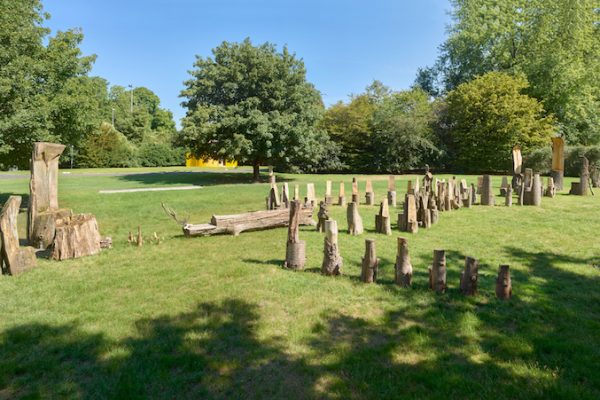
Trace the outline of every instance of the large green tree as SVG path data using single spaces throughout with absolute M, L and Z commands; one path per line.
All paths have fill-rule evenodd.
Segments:
M 304 63 L 285 48 L 280 52 L 270 43 L 255 46 L 247 39 L 240 43 L 224 42 L 213 50 L 213 57 L 198 57 L 191 72 L 192 78 L 186 81 L 182 95 L 187 112 L 182 122 L 184 139 L 197 155 L 215 158 L 235 159 L 243 163 L 250 163 L 254 168 L 254 179 L 259 180 L 259 166 L 267 163 L 308 169 L 317 164 L 326 153 L 324 149 L 329 140 L 325 131 L 316 126 L 324 109 L 319 92 L 307 81 Z
M 536 98 L 544 104 L 546 110 L 556 116 L 567 139 L 572 143 L 592 144 L 600 142 L 600 58 L 600 34 L 599 15 L 600 3 L 596 0 L 453 0 L 453 23 L 449 30 L 449 37 L 441 48 L 441 54 L 436 69 L 422 69 L 416 81 L 428 91 L 430 84 L 440 78 L 446 91 L 450 91 L 459 85 L 487 72 L 496 71 L 525 74 L 530 85 L 525 92 Z
M 445 139 L 448 152 L 452 157 L 452 167 L 464 172 L 509 170 L 511 159 L 511 150 L 514 145 L 521 145 L 524 153 L 543 145 L 548 145 L 549 139 L 556 131 L 554 118 L 546 115 L 541 103 L 524 93 L 527 88 L 527 80 L 522 76 L 515 77 L 502 72 L 490 72 L 467 83 L 461 84 L 447 95 L 446 122 L 447 129 Z
M 86 112 L 87 107 L 74 107 L 64 98 L 74 91 L 79 91 L 78 79 L 86 75 L 93 63 L 94 57 L 82 57 L 79 46 L 83 36 L 79 31 L 71 30 L 51 36 L 49 30 L 42 25 L 49 16 L 43 12 L 40 0 L 0 0 L 0 164 L 25 167 L 30 156 L 31 142 L 41 140 L 61 140 L 66 127 L 66 138 L 73 136 L 73 130 L 65 126 L 66 121 L 81 120 L 81 112 Z

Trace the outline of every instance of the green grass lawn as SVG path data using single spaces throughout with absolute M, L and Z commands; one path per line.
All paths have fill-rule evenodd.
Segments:
M 302 227 L 301 238 L 307 241 L 307 270 L 295 273 L 280 268 L 285 256 L 286 229 L 244 233 L 237 237 L 184 238 L 180 228 L 161 211 L 162 200 L 195 223 L 209 222 L 211 215 L 263 209 L 269 184 L 252 184 L 248 173 L 209 173 L 201 174 L 174 173 L 150 175 L 86 177 L 61 174 L 59 194 L 61 206 L 96 214 L 102 234 L 113 237 L 114 248 L 97 256 L 58 263 L 40 259 L 38 268 L 18 277 L 0 276 L 0 399 L 25 398 L 244 398 L 322 399 L 381 398 L 600 399 L 600 239 L 599 196 L 582 198 L 559 193 L 555 199 L 543 198 L 542 207 L 481 207 L 441 213 L 438 225 L 413 235 L 397 231 L 394 221 L 392 237 L 373 233 L 376 207 L 360 206 L 367 233 L 355 238 L 341 232 L 339 241 L 344 263 L 344 276 L 326 277 L 319 274 L 324 237 L 311 227 Z M 396 237 L 407 236 L 414 270 L 413 289 L 401 289 L 393 284 Z M 447 249 L 448 293 L 439 296 L 427 289 L 427 269 L 434 249 Z M 480 259 L 480 295 L 466 299 L 457 290 L 465 255 Z M 365 238 L 375 238 L 381 267 L 377 284 L 362 284 L 359 280 Z M 315 182 L 318 196 L 323 197 L 326 179 L 332 179 L 336 196 L 339 179 L 346 182 L 346 193 L 350 193 L 351 176 L 277 175 L 293 183 Z M 511 265 L 514 298 L 504 302 L 495 299 L 494 286 L 499 263 Z M 190 184 L 205 186 L 193 191 L 99 194 L 97 190 Z M 126 235 L 140 225 L 148 238 L 154 231 L 164 240 L 160 245 L 128 246 Z M 9 193 L 27 195 L 28 180 L 0 180 L 0 203 Z M 381 175 L 374 184 L 377 201 L 386 193 L 387 177 Z M 345 209 L 332 207 L 330 215 L 345 229 Z M 399 201 L 409 177 L 397 180 Z M 22 213 L 20 230 L 24 232 L 26 215 Z

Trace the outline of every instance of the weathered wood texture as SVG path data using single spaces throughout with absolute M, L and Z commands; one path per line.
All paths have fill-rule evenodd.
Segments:
M 439 293 L 443 293 L 447 290 L 446 279 L 446 263 L 445 250 L 433 250 L 433 263 L 429 270 L 429 283 L 430 289 L 434 290 Z
M 338 203 L 339 206 L 345 206 L 346 204 L 345 190 L 345 186 L 344 182 L 340 182 L 339 192 Z
M 544 196 L 553 198 L 554 196 L 555 198 L 556 191 L 556 187 L 554 183 L 554 178 L 552 177 L 548 177 L 547 180 L 547 186 L 545 191 L 544 192 Z
M 505 200 L 505 206 L 509 207 L 512 206 L 513 194 L 513 190 L 512 186 L 508 186 L 506 189 Z
M 522 158 L 521 149 L 519 145 L 515 145 L 513 148 L 512 152 L 513 164 L 513 175 L 516 175 L 521 174 L 522 166 Z
M 36 248 L 45 249 L 52 245 L 54 241 L 57 223 L 64 219 L 72 216 L 73 214 L 70 209 L 60 209 L 56 210 L 51 210 L 38 213 L 34 219 L 33 228 L 31 233 L 29 242 Z
M 365 202 L 366 204 L 371 206 L 375 204 L 375 197 L 372 186 L 372 181 L 369 179 L 366 180 L 365 193 Z
M 304 269 L 306 258 L 306 242 L 299 239 L 299 229 L 302 207 L 300 201 L 295 200 L 290 203 L 288 229 L 288 236 L 286 248 L 286 259 L 284 265 L 284 267 L 295 270 L 300 270 Z
M 405 238 L 399 237 L 398 239 L 396 263 L 395 264 L 395 283 L 402 287 L 410 287 L 412 282 L 413 269 L 410 258 L 407 240 Z
M 415 196 L 412 194 L 406 194 L 405 196 L 404 209 L 402 214 L 399 214 L 398 225 L 400 230 L 412 233 L 416 233 L 418 229 L 417 208 Z
M 82 257 L 96 254 L 101 251 L 100 243 L 101 239 L 96 218 L 90 214 L 79 214 L 66 218 L 57 223 L 56 230 L 56 234 L 51 257 L 55 260 L 62 260 Z
M 213 215 L 209 224 L 188 224 L 184 225 L 183 230 L 185 236 L 206 236 L 218 234 L 232 234 L 236 236 L 242 232 L 249 231 L 262 230 L 288 226 L 289 222 L 289 210 L 285 209 L 280 209 L 276 210 L 270 210 L 250 212 L 241 214 L 227 215 Z M 300 225 L 310 225 L 314 226 L 316 223 L 312 218 L 313 212 L 313 208 L 302 208 L 300 212 Z
M 362 282 L 369 283 L 374 283 L 377 279 L 379 260 L 376 255 L 376 251 L 375 240 L 371 239 L 365 239 L 365 253 L 362 259 L 362 265 L 361 278 Z
M 333 275 L 340 275 L 342 271 L 343 261 L 342 257 L 340 255 L 338 244 L 338 231 L 337 222 L 334 220 L 328 220 L 325 225 L 324 252 L 324 256 L 321 271 L 324 275 L 332 276 Z
M 329 219 L 327 204 L 323 201 L 321 201 L 319 207 L 319 211 L 317 215 L 317 223 L 316 230 L 321 233 L 325 231 L 325 221 Z
M 394 208 L 397 207 L 397 203 L 396 192 L 394 191 L 388 191 L 387 196 L 389 206 L 394 207 Z
M 348 233 L 352 235 L 361 235 L 364 231 L 362 219 L 359 213 L 358 208 L 358 203 L 354 202 L 348 203 L 347 212 Z
M 492 179 L 490 175 L 483 175 L 482 184 L 481 205 L 488 206 L 494 206 L 494 197 L 492 185 Z
M 562 137 L 553 137 L 552 140 L 552 167 L 551 174 L 557 191 L 563 191 L 564 165 L 564 150 L 565 142 Z
M 31 163 L 30 169 L 31 173 L 30 182 L 30 192 L 28 209 L 27 238 L 30 244 L 39 245 L 39 243 L 33 243 L 32 235 L 36 228 L 36 218 L 38 214 L 42 212 L 53 211 L 58 209 L 58 164 L 59 158 L 65 148 L 65 145 L 43 142 L 36 142 L 33 147 Z
M 377 233 L 381 233 L 387 235 L 391 235 L 391 220 L 389 211 L 389 207 L 386 199 L 380 203 L 379 214 L 375 216 L 375 229 Z
M 36 262 L 35 249 L 31 247 L 20 247 L 19 242 L 17 220 L 22 198 L 19 196 L 9 196 L 0 213 L 0 268 L 4 274 L 17 275 L 36 266 Z
M 478 260 L 470 257 L 466 257 L 465 262 L 465 266 L 464 271 L 461 272 L 460 281 L 460 289 L 463 294 L 467 296 L 472 296 L 477 294 L 477 290 L 478 274 L 479 265 Z
M 512 284 L 510 274 L 509 265 L 500 265 L 498 275 L 496 282 L 496 296 L 501 299 L 509 299 L 512 295 Z
M 287 182 L 286 182 L 282 184 L 281 204 L 284 208 L 289 208 L 290 204 L 290 197 L 289 186 Z

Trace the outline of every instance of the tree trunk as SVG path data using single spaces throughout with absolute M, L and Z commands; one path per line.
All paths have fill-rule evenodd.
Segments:
M 402 287 L 410 287 L 412 282 L 412 278 L 413 270 L 410 258 L 407 241 L 405 238 L 399 237 L 398 240 L 396 264 L 395 265 L 395 280 L 396 284 Z
M 377 276 L 379 260 L 376 255 L 375 240 L 371 239 L 365 239 L 365 254 L 362 260 L 362 267 L 361 280 L 366 283 L 372 283 L 377 280 Z
M 352 235 L 361 235 L 364 231 L 362 220 L 358 210 L 358 205 L 355 201 L 348 204 L 347 213 L 348 233 Z
M 333 275 L 340 275 L 343 264 L 343 260 L 339 253 L 338 242 L 338 233 L 337 222 L 334 220 L 327 220 L 325 226 L 325 230 L 326 236 L 324 240 L 324 257 L 321 270 L 324 275 L 332 276 Z
M 95 217 L 90 214 L 77 214 L 70 218 L 63 220 L 62 223 L 57 224 L 56 231 L 56 235 L 53 248 L 52 257 L 55 260 L 62 260 L 76 258 L 96 254 L 100 252 L 100 243 L 101 239 Z M 138 226 L 138 246 L 141 246 L 141 231 Z
M 293 200 L 290 205 L 288 231 L 288 237 L 286 249 L 286 259 L 284 267 L 295 270 L 300 270 L 304 269 L 306 258 L 305 253 L 306 245 L 305 241 L 301 241 L 299 238 L 299 227 L 301 216 L 300 214 L 302 206 L 299 200 Z
M 509 299 L 512 294 L 512 286 L 510 274 L 509 265 L 500 265 L 498 276 L 496 282 L 496 296 L 501 299 Z
M 433 265 L 429 269 L 429 273 L 430 289 L 434 290 L 439 293 L 443 293 L 447 290 L 446 281 L 446 263 L 445 250 L 433 250 Z
M 478 260 L 470 257 L 466 257 L 465 262 L 465 269 L 461 272 L 460 285 L 461 292 L 466 296 L 474 296 L 477 292 L 478 270 L 479 267 Z
M 256 161 L 255 161 L 253 165 L 253 181 L 256 182 L 260 182 L 260 162 Z
M 20 248 L 19 243 L 17 220 L 22 197 L 18 196 L 10 196 L 4 205 L 0 213 L 0 268 L 4 274 L 17 275 L 36 266 L 35 248 L 29 247 Z

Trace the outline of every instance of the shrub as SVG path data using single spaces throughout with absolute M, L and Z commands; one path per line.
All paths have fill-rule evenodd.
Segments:
M 114 128 L 111 124 L 106 123 L 102 123 L 98 131 L 88 136 L 83 143 L 79 153 L 78 166 L 92 168 L 121 167 L 133 167 L 138 166 L 137 156 L 135 147 L 131 145 L 125 136 Z
M 166 143 L 147 142 L 140 145 L 138 149 L 138 160 L 141 166 L 148 167 L 170 166 L 183 165 L 185 161 L 185 149 L 181 148 L 175 148 Z

